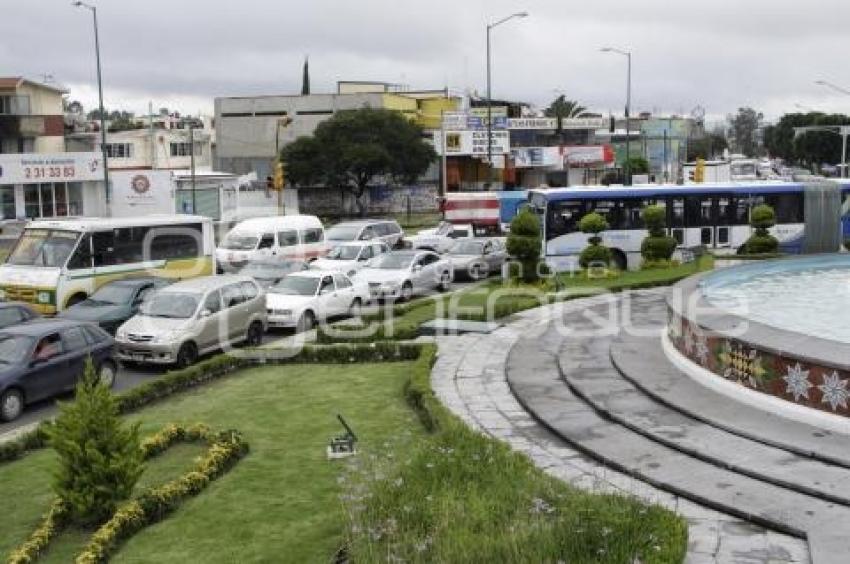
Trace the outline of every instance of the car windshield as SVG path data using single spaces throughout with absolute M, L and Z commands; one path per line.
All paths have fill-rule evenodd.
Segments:
M 326 240 L 343 241 L 351 241 L 356 239 L 360 230 L 360 226 L 344 225 L 336 225 L 327 230 L 326 235 Z
M 454 229 L 447 235 L 451 238 L 465 238 L 469 237 L 469 229 Z
M 124 284 L 106 284 L 92 294 L 92 296 L 86 301 L 91 305 L 123 305 L 130 302 L 135 292 L 135 288 Z
M 483 254 L 483 242 L 463 241 L 459 242 L 455 243 L 449 251 L 449 255 L 479 255 Z
M 253 235 L 234 233 L 230 233 L 225 238 L 222 244 L 222 248 L 229 250 L 254 250 L 258 243 L 259 239 L 257 236 Z
M 16 245 L 8 259 L 8 263 L 15 265 L 29 266 L 62 267 L 73 250 L 80 235 L 78 232 L 71 231 L 40 229 L 26 229 Z
M 355 260 L 358 256 L 362 247 L 350 245 L 344 245 L 335 248 L 325 257 L 332 260 Z
M 407 269 L 414 258 L 414 255 L 408 254 L 387 253 L 378 257 L 371 262 L 369 266 L 373 268 L 384 269 Z
M 318 288 L 319 278 L 315 277 L 295 276 L 290 276 L 285 278 L 270 288 L 268 292 L 273 293 L 287 295 L 314 296 Z
M 303 270 L 303 266 L 301 262 L 297 261 L 287 261 L 289 260 L 272 263 L 250 263 L 240 270 L 240 274 L 259 279 L 266 279 L 279 278 L 293 272 Z
M 24 336 L 0 335 L 0 364 L 14 364 L 23 360 L 29 352 L 33 341 L 32 337 Z
M 195 293 L 173 292 L 159 292 L 143 304 L 140 310 L 140 314 L 151 317 L 157 317 L 183 319 L 189 318 L 195 313 L 201 296 Z

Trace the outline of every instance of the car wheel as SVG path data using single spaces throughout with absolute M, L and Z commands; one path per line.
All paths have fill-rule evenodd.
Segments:
M 0 420 L 7 422 L 12 421 L 20 416 L 24 407 L 24 398 L 22 392 L 17 389 L 9 389 L 0 396 Z
M 472 280 L 476 281 L 480 280 L 484 277 L 484 273 L 481 265 L 473 264 L 469 269 L 469 276 Z
M 261 346 L 263 335 L 263 324 L 257 321 L 253 321 L 248 328 L 245 341 L 246 346 L 253 347 Z
M 348 315 L 353 318 L 360 318 L 362 306 L 360 298 L 355 298 L 349 308 Z
M 185 368 L 193 364 L 197 360 L 198 354 L 197 346 L 191 342 L 187 342 L 181 346 L 177 354 L 176 364 L 179 369 Z
M 66 303 L 66 308 L 73 306 L 80 303 L 86 299 L 86 294 L 75 294 L 70 297 Z
M 409 281 L 403 283 L 400 294 L 401 301 L 407 302 L 411 300 L 413 296 L 413 289 L 412 285 Z
M 110 389 L 114 386 L 116 378 L 117 368 L 113 361 L 106 361 L 102 362 L 98 370 L 98 379 L 100 383 Z
M 314 328 L 316 322 L 314 313 L 308 310 L 304 312 L 298 322 L 297 327 L 297 332 L 303 332 L 308 331 Z
M 451 277 L 448 272 L 444 272 L 441 276 L 440 282 L 437 289 L 441 292 L 446 292 L 450 290 L 451 286 Z

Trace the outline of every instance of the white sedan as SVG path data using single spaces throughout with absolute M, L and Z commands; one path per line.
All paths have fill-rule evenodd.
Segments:
M 352 276 L 366 265 L 368 261 L 390 251 L 390 247 L 384 242 L 360 241 L 340 244 L 323 257 L 317 259 L 310 264 L 310 269 L 330 271 L 340 271 Z
M 357 275 L 356 279 L 368 285 L 369 294 L 372 299 L 408 300 L 415 294 L 421 294 L 434 289 L 445 291 L 449 289 L 453 278 L 452 263 L 432 251 L 412 250 L 390 252 L 370 261 Z
M 433 229 L 422 230 L 417 234 L 409 239 L 410 246 L 415 249 L 431 250 L 440 253 L 445 253 L 460 239 L 471 239 L 475 237 L 475 230 L 472 224 L 454 224 L 444 221 Z
M 269 327 L 279 327 L 294 328 L 299 331 L 308 330 L 314 327 L 316 322 L 339 316 L 358 316 L 362 305 L 368 302 L 369 296 L 365 286 L 356 284 L 344 273 L 307 270 L 290 274 L 266 291 L 266 304 Z

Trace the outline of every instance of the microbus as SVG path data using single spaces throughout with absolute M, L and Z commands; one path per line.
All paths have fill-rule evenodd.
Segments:
M 0 267 L 0 299 L 29 303 L 42 314 L 53 314 L 85 299 L 106 282 L 137 275 L 149 275 L 175 279 L 182 279 L 213 274 L 215 269 L 213 224 L 211 218 L 188 215 L 151 215 L 138 218 L 75 218 L 33 221 L 27 224 L 4 263 Z
M 279 259 L 294 259 L 308 262 L 326 254 L 329 250 L 322 223 L 315 215 L 286 215 L 282 216 L 251 218 L 240 222 L 226 235 L 216 250 L 219 271 L 234 273 L 251 261 L 273 261 Z

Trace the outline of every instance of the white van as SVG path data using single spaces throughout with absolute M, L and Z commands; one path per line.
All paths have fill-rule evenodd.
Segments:
M 328 250 L 323 225 L 315 215 L 286 215 L 247 219 L 237 224 L 224 238 L 216 250 L 216 257 L 220 270 L 226 272 L 235 272 L 251 261 L 260 260 L 266 262 L 278 259 L 292 259 L 310 261 L 326 254 Z

